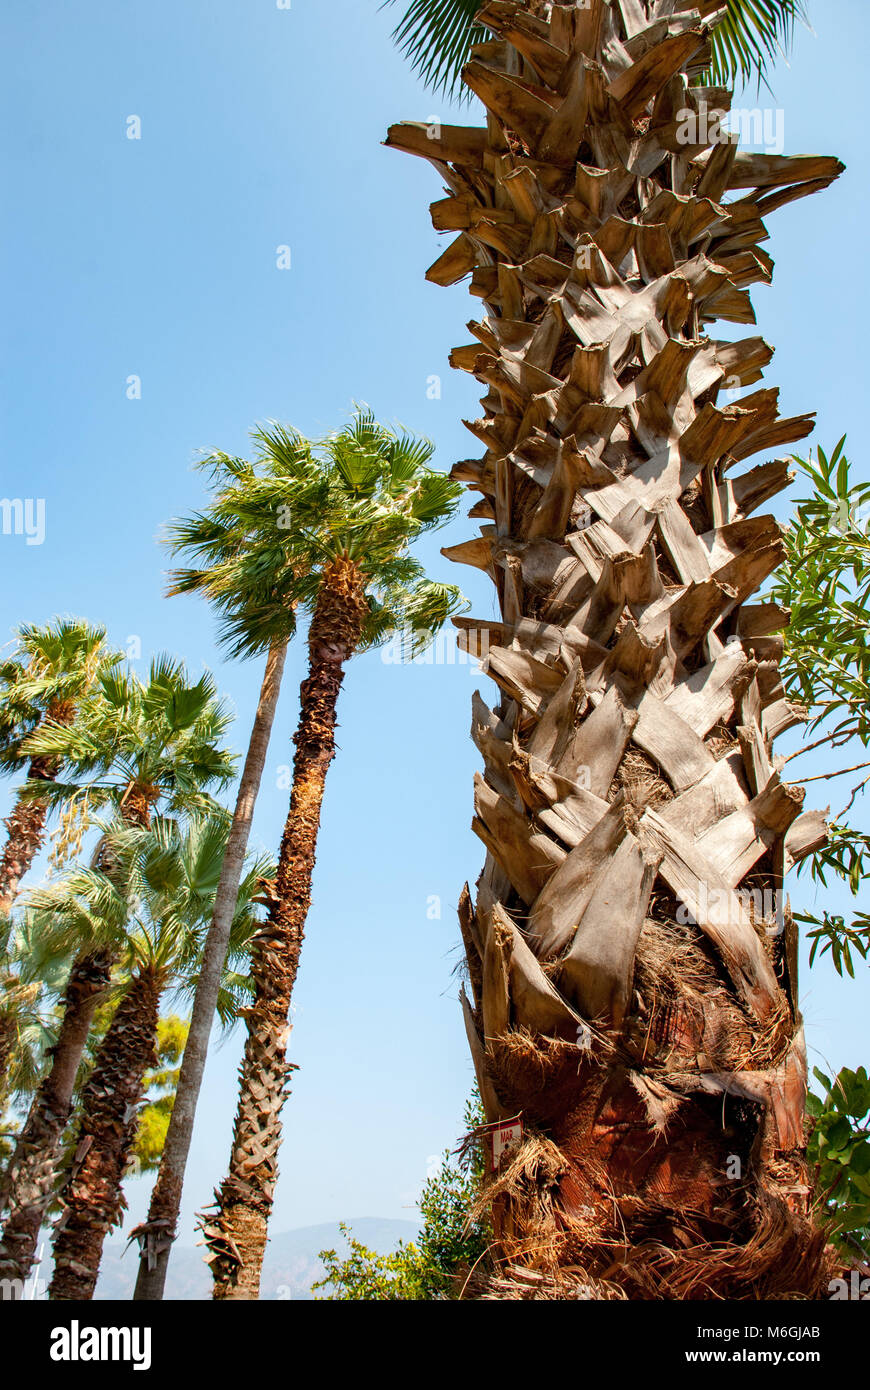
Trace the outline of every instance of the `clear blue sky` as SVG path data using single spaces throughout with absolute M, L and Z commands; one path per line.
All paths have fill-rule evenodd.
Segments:
M 269 0 L 32 1 L 6 7 L 0 23 L 5 72 L 0 94 L 4 192 L 2 363 L 3 495 L 46 499 L 45 544 L 0 536 L 0 632 L 65 611 L 105 622 L 116 644 L 138 635 L 145 657 L 164 648 L 214 672 L 239 713 L 233 740 L 244 748 L 261 673 L 258 666 L 222 660 L 208 609 L 192 600 L 164 600 L 159 524 L 202 501 L 201 479 L 190 467 L 195 451 L 211 445 L 242 453 L 253 422 L 274 416 L 316 435 L 340 423 L 355 398 L 435 440 L 440 467 L 480 451 L 459 421 L 476 416 L 479 387 L 445 363 L 478 307 L 461 285 L 445 292 L 422 279 L 440 249 L 427 210 L 442 191 L 432 168 L 379 145 L 391 121 L 451 114 L 416 81 L 390 43 L 391 16 L 370 0 L 295 0 L 288 11 Z M 484 852 L 469 830 L 475 751 L 468 737 L 473 677 L 466 667 L 387 667 L 375 653 L 352 662 L 340 706 L 339 755 L 330 773 L 311 914 L 295 1006 L 293 1095 L 288 1103 L 274 1230 L 360 1215 L 410 1217 L 429 1159 L 458 1136 L 472 1075 L 457 1003 L 455 906 L 463 881 L 476 878 Z M 792 64 L 775 72 L 776 103 L 786 111 L 786 152 L 838 153 L 850 166 L 837 187 L 771 216 L 774 288 L 755 292 L 761 331 L 778 350 L 767 380 L 782 385 L 785 414 L 817 408 L 823 447 L 848 431 L 859 476 L 865 477 L 867 283 L 860 271 L 869 216 L 866 123 L 867 16 L 862 0 L 813 0 L 815 35 L 800 30 Z M 802 977 L 812 1059 L 837 1065 L 867 1063 L 868 972 L 841 983 L 824 964 Z M 211 1058 L 188 1182 L 183 1241 L 226 1166 L 240 1034 Z M 294 649 L 253 838 L 274 849 L 287 805 L 279 768 L 288 763 L 304 650 Z M 437 549 L 472 532 L 464 518 L 425 547 L 434 575 L 464 583 L 480 614 L 493 611 L 489 586 L 445 563 Z M 131 1215 L 141 1216 L 148 1187 L 130 1183 Z M 441 400 L 426 398 L 430 375 L 443 377 Z M 141 400 L 126 399 L 126 380 L 141 377 Z M 126 138 L 127 117 L 141 118 L 141 140 Z M 292 269 L 275 266 L 280 245 L 291 247 Z M 442 899 L 441 920 L 426 916 L 431 895 Z M 800 882 L 796 901 L 813 897 Z

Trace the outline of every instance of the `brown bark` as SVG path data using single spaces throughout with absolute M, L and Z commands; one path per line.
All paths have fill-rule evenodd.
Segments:
M 366 609 L 364 576 L 353 562 L 341 558 L 325 568 L 309 634 L 309 673 L 301 688 L 301 711 L 295 739 L 294 779 L 268 917 L 253 946 L 251 971 L 256 997 L 246 1013 L 247 1038 L 242 1064 L 229 1174 L 216 1193 L 216 1212 L 202 1224 L 210 1254 L 216 1300 L 249 1300 L 258 1298 L 261 1269 L 278 1170 L 277 1160 L 281 1139 L 281 1115 L 292 1065 L 287 1063 L 288 1018 L 310 899 L 322 800 L 327 772 L 334 755 L 336 705 L 343 678 L 343 666 L 357 648 Z
M 124 1204 L 122 1181 L 135 1137 L 145 1073 L 155 1062 L 159 1002 L 163 981 L 149 972 L 134 977 L 118 1007 L 98 1053 L 95 1067 L 84 1089 L 74 1159 L 62 1193 L 64 1210 L 54 1243 L 55 1269 L 48 1296 L 53 1300 L 85 1301 L 93 1298 L 105 1236 L 121 1220 Z
M 287 643 L 273 645 L 268 658 L 216 894 L 214 908 L 196 988 L 191 1020 L 168 1130 L 146 1222 L 135 1230 L 140 1242 L 140 1264 L 134 1298 L 141 1301 L 162 1299 L 172 1243 L 175 1239 L 186 1165 L 193 1134 L 196 1109 L 206 1062 L 210 1034 L 216 1009 L 254 812 L 279 697 Z
M 17 897 L 20 883 L 31 867 L 43 844 L 48 813 L 47 805 L 41 801 L 25 799 L 20 794 L 10 815 L 3 823 L 9 832 L 0 863 L 0 913 L 8 913 Z M 29 779 L 50 781 L 55 779 L 58 765 L 55 759 L 35 758 L 30 762 Z
M 80 957 L 73 966 L 64 996 L 64 1013 L 57 1041 L 49 1053 L 50 1068 L 40 1084 L 0 1185 L 0 1211 L 8 1206 L 9 1212 L 0 1242 L 0 1277 L 11 1277 L 25 1282 L 29 1276 L 43 1218 L 52 1196 L 60 1141 L 70 1116 L 75 1080 L 97 1004 L 109 983 L 112 961 L 107 952 Z

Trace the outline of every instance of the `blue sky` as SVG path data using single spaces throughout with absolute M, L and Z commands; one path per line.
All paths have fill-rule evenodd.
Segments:
M 0 641 L 19 620 L 42 622 L 61 611 L 104 622 L 118 645 L 138 636 L 144 656 L 165 649 L 213 671 L 238 713 L 233 742 L 244 748 L 261 675 L 258 664 L 223 661 L 209 610 L 192 600 L 163 599 L 165 557 L 155 541 L 161 522 L 202 502 L 202 480 L 191 467 L 196 450 L 212 446 L 243 453 L 253 423 L 274 416 L 316 436 L 341 422 L 355 399 L 433 439 L 441 468 L 480 450 L 459 421 L 476 416 L 479 387 L 445 361 L 479 307 L 462 285 L 443 291 L 422 279 L 440 249 L 427 206 L 443 194 L 434 169 L 380 146 L 391 121 L 451 116 L 448 104 L 424 91 L 390 43 L 391 16 L 370 0 L 334 0 L 329 7 L 302 0 L 283 10 L 272 0 L 152 0 L 146 5 L 36 0 L 5 8 L 0 33 L 7 68 L 0 93 L 4 190 L 2 369 L 3 495 L 46 499 L 46 537 L 41 547 L 0 536 Z M 457 1005 L 455 905 L 464 880 L 476 878 L 484 851 L 470 832 L 472 775 L 478 761 L 468 736 L 474 677 L 466 666 L 396 667 L 372 653 L 351 663 L 340 705 L 339 755 L 330 773 L 311 914 L 295 1004 L 293 1095 L 288 1103 L 274 1230 L 360 1215 L 410 1216 L 430 1159 L 458 1136 L 472 1075 Z M 814 34 L 799 30 L 795 54 L 757 102 L 784 108 L 786 152 L 838 153 L 850 167 L 838 186 L 770 217 L 774 287 L 754 291 L 761 333 L 778 349 L 767 381 L 782 385 L 784 414 L 817 409 L 823 448 L 848 431 L 858 477 L 869 476 L 861 429 L 866 403 L 866 279 L 856 272 L 866 239 L 869 175 L 864 112 L 867 18 L 860 0 L 814 0 Z M 867 970 L 841 983 L 824 963 L 803 974 L 803 995 L 813 1062 L 866 1064 Z M 226 1168 L 240 1034 L 211 1057 L 185 1199 L 183 1241 Z M 305 649 L 292 651 L 253 841 L 275 848 L 287 805 L 280 772 L 288 762 Z M 437 549 L 472 533 L 464 516 L 421 549 L 435 576 L 463 584 L 479 614 L 494 611 L 490 587 L 441 559 Z M 142 1215 L 148 1186 L 130 1183 L 131 1216 Z M 128 117 L 139 116 L 142 139 L 127 139 Z M 141 399 L 127 399 L 129 377 L 141 379 Z M 433 374 L 442 377 L 441 399 L 426 395 Z M 280 246 L 290 246 L 291 269 L 277 268 Z M 801 881 L 792 896 L 807 905 L 814 895 Z

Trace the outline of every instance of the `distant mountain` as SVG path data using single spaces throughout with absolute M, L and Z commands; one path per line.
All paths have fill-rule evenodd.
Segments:
M 261 1286 L 261 1297 L 265 1300 L 308 1300 L 312 1298 L 311 1285 L 324 1274 L 318 1255 L 322 1249 L 345 1249 L 338 1222 L 295 1229 L 272 1237 L 267 1248 Z M 211 1279 L 203 1257 L 204 1247 L 175 1246 L 170 1262 L 165 1296 L 171 1300 L 203 1300 L 211 1297 Z M 96 1295 L 97 1300 L 129 1300 L 132 1296 L 138 1266 L 136 1245 L 127 1249 L 122 1242 L 110 1242 L 105 1245 Z M 412 1240 L 418 1232 L 418 1224 L 411 1221 L 367 1217 L 348 1220 L 355 1237 L 368 1247 L 384 1254 L 394 1250 L 399 1242 Z

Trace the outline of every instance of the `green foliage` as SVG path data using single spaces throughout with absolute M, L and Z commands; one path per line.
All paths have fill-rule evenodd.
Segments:
M 754 77 L 762 81 L 779 54 L 784 54 L 792 44 L 796 19 L 806 21 L 807 17 L 803 0 L 728 0 L 728 15 L 713 30 L 713 60 L 705 84 L 731 86 L 739 80 L 745 84 Z
M 843 916 L 824 911 L 822 920 L 809 913 L 795 914 L 795 920 L 807 927 L 807 937 L 812 943 L 809 960 L 811 967 L 818 953 L 822 956 L 829 953 L 838 975 L 842 976 L 844 969 L 851 978 L 855 977 L 853 951 L 866 961 L 870 952 L 870 916 L 861 911 L 854 916 L 851 926 L 847 926 Z
M 492 37 L 490 31 L 475 22 L 475 16 L 482 7 L 481 0 L 411 0 L 393 32 L 393 39 L 430 90 L 455 98 L 462 96 L 461 71 L 467 61 L 471 47 Z M 395 4 L 397 0 L 384 0 L 386 6 Z
M 846 1255 L 862 1254 L 866 1259 L 870 1253 L 870 1082 L 866 1069 L 861 1066 L 856 1073 L 844 1067 L 833 1082 L 816 1067 L 813 1073 L 825 1089 L 822 1097 L 812 1094 L 808 1098 L 808 1112 L 813 1123 L 808 1149 L 809 1160 L 817 1166 L 817 1190 L 821 1195 L 823 1212 L 833 1243 Z
M 286 426 L 272 422 L 254 429 L 255 459 L 251 462 L 217 453 L 203 460 L 216 486 L 206 511 L 170 523 L 165 538 L 173 553 L 195 561 L 194 565 L 172 570 L 170 594 L 199 593 L 211 601 L 219 615 L 221 639 L 234 655 L 255 655 L 293 635 L 297 609 L 313 611 L 325 566 L 340 556 L 353 560 L 365 576 L 370 615 L 360 644 L 363 649 L 379 644 L 398 628 L 431 635 L 463 604 L 456 586 L 433 583 L 408 549 L 421 535 L 446 523 L 456 510 L 462 487 L 428 466 L 434 448 L 429 441 L 380 425 L 367 407 L 358 407 L 346 427 L 320 441 L 309 441 Z
M 791 610 L 781 671 L 789 697 L 807 707 L 809 747 L 870 749 L 870 484 L 855 483 L 843 438 L 830 455 L 819 449 L 817 460 L 795 459 L 803 480 L 811 485 L 811 492 L 796 503 L 794 519 L 785 534 L 786 556 L 768 596 Z M 845 819 L 870 780 L 864 757 L 842 772 L 858 774 L 847 803 L 831 823 L 828 843 L 801 864 L 799 872 L 807 871 L 813 880 L 827 888 L 829 873 L 843 881 L 856 896 L 870 871 L 870 835 L 849 825 Z M 810 913 L 796 914 L 812 943 L 810 961 L 828 953 L 838 973 L 854 976 L 854 953 L 866 960 L 870 951 L 870 917 L 858 912 L 849 926 L 842 916 L 826 913 L 820 918 Z M 821 776 L 833 780 L 838 770 Z M 844 764 L 855 759 L 841 755 Z
M 118 822 L 103 825 L 103 857 L 112 870 L 77 866 L 53 882 L 32 891 L 27 902 L 50 922 L 54 949 L 72 954 L 108 947 L 119 961 L 118 986 L 123 989 L 132 972 L 148 971 L 181 996 L 193 994 L 232 818 L 219 807 L 208 814 L 195 814 L 183 822 L 156 816 L 147 829 Z M 261 921 L 255 899 L 261 879 L 273 876 L 276 869 L 270 856 L 250 857 L 245 865 L 232 926 L 228 958 L 218 1008 L 222 1023 L 231 1024 L 249 995 L 247 959 L 251 938 Z
M 787 553 L 770 595 L 792 610 L 782 671 L 790 694 L 809 708 L 811 731 L 825 723 L 827 739 L 837 748 L 854 738 L 866 748 L 870 745 L 870 639 L 870 484 L 854 484 L 843 438 L 829 457 L 819 448 L 818 461 L 795 458 L 804 479 L 811 484 L 811 494 L 797 503 L 794 520 L 786 534 Z
M 157 1049 L 158 1059 L 156 1067 L 147 1073 L 144 1080 L 145 1103 L 140 1115 L 138 1128 L 132 1154 L 132 1168 L 137 1176 L 158 1171 L 174 1102 L 180 1067 L 189 1028 L 188 1023 L 177 1015 L 160 1018 L 158 1025 Z
M 430 90 L 455 98 L 462 95 L 461 74 L 472 46 L 490 39 L 492 33 L 474 20 L 483 6 L 483 0 L 405 0 L 405 9 L 392 37 Z M 727 85 L 757 77 L 761 82 L 778 54 L 787 50 L 793 39 L 795 21 L 807 19 L 803 0 L 728 0 L 728 14 L 712 31 L 713 54 L 711 68 L 703 80 L 706 85 Z M 384 0 L 385 5 L 395 4 L 398 0 Z
M 0 916 L 0 1031 L 5 1061 L 0 1073 L 0 1112 L 4 1102 L 18 1106 L 27 1102 L 38 1079 L 47 1050 L 55 1041 L 60 1002 L 71 960 L 51 928 L 54 924 L 29 911 L 15 916 Z
M 16 629 L 16 645 L 12 655 L 0 663 L 0 768 L 14 772 L 29 753 L 22 749 L 22 742 L 45 718 L 77 704 L 93 687 L 101 676 L 108 675 L 123 659 L 120 653 L 110 650 L 105 644 L 105 628 L 90 625 L 82 620 L 57 618 L 45 626 L 23 624 Z
M 206 789 L 225 787 L 234 774 L 236 760 L 221 744 L 232 719 L 209 673 L 192 682 L 183 663 L 163 654 L 152 659 L 147 682 L 130 672 L 105 673 L 71 726 L 49 718 L 21 744 L 27 754 L 59 758 L 64 775 L 75 780 L 28 781 L 23 795 L 55 805 L 79 805 L 85 817 L 105 806 L 120 811 L 134 794 L 151 808 L 161 801 L 171 813 L 206 811 L 216 805 Z
M 471 1220 L 470 1213 L 483 1177 L 483 1162 L 477 1145 L 460 1149 L 456 1162 L 451 1162 L 451 1153 L 446 1151 L 439 1172 L 425 1183 L 419 1204 L 424 1223 L 416 1242 L 401 1243 L 396 1251 L 382 1256 L 353 1238 L 352 1230 L 342 1223 L 341 1230 L 349 1245 L 349 1255 L 341 1256 L 335 1249 L 321 1252 L 326 1274 L 312 1288 L 333 1290 L 324 1296 L 332 1300 L 411 1301 L 442 1300 L 457 1296 L 461 1288 L 461 1276 L 470 1271 L 486 1249 L 491 1236 L 486 1220 Z M 476 1092 L 466 1106 L 465 1121 L 469 1132 L 483 1122 L 482 1108 Z

